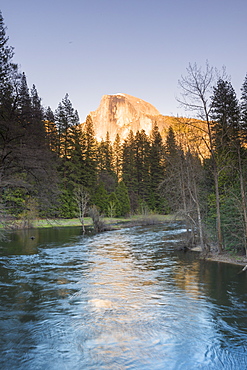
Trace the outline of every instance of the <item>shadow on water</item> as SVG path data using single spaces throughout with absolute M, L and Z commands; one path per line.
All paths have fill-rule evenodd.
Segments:
M 184 231 L 180 223 L 165 225 L 127 228 L 96 235 L 81 235 L 81 228 L 41 229 L 12 233 L 8 242 L 1 244 L 0 259 L 1 284 L 0 288 L 1 312 L 0 329 L 1 369 L 139 369 L 143 370 L 170 369 L 234 369 L 247 368 L 247 274 L 238 274 L 240 267 L 220 263 L 200 261 L 196 253 L 183 253 L 175 250 L 180 241 Z
M 73 239 L 82 234 L 81 227 L 58 227 L 56 228 L 41 228 L 25 229 L 17 230 L 7 234 L 5 239 L 0 244 L 0 255 L 12 255 L 27 255 L 34 254 L 38 253 L 38 248 L 49 244 L 49 247 L 66 244 L 66 242 L 73 242 Z M 88 231 L 88 235 L 90 235 L 90 231 Z

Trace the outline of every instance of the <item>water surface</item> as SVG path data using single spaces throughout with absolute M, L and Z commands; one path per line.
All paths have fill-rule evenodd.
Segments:
M 199 261 L 196 253 L 183 253 L 174 251 L 180 240 L 184 231 L 179 222 L 172 225 L 163 225 L 148 227 L 137 227 L 88 236 L 82 236 L 79 228 L 46 229 L 20 232 L 10 235 L 10 241 L 1 244 L 0 259 L 1 284 L 0 289 L 1 308 L 0 325 L 0 369 L 41 369 L 108 369 L 138 369 L 142 370 L 171 369 L 247 369 L 247 273 L 238 274 L 240 267 L 220 263 Z

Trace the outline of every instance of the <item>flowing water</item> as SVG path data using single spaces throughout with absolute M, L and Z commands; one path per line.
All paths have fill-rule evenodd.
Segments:
M 9 235 L 10 241 L 1 243 L 0 256 L 1 285 L 0 290 L 1 309 L 0 324 L 0 368 L 5 370 L 18 369 L 28 370 L 103 369 L 123 370 L 128 369 L 153 370 L 160 369 L 247 369 L 247 272 L 238 274 L 242 267 L 212 262 L 199 261 L 197 253 L 184 253 L 175 251 L 184 231 L 178 222 L 171 225 L 165 225 L 129 228 L 90 236 L 81 236 L 79 228 L 45 229 L 19 232 Z

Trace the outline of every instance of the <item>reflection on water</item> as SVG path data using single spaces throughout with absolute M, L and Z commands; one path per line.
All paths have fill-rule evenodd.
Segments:
M 1 295 L 0 347 L 1 351 L 0 364 L 2 369 L 147 369 L 247 369 L 247 277 L 246 273 L 238 274 L 240 267 L 210 262 L 199 261 L 196 254 L 183 253 L 174 251 L 183 231 L 179 224 L 165 226 L 125 229 L 92 236 L 81 236 L 79 228 L 33 230 L 12 234 L 10 242 L 2 244 L 0 249 Z

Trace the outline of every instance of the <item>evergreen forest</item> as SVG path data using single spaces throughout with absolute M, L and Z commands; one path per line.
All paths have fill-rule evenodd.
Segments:
M 78 216 L 78 204 L 87 199 L 88 207 L 96 207 L 100 214 L 110 217 L 122 217 L 137 213 L 145 214 L 150 213 L 173 214 L 185 221 L 188 232 L 188 243 L 200 245 L 205 251 L 215 245 L 219 253 L 225 250 L 247 254 L 247 220 L 246 191 L 247 167 L 247 76 L 243 83 L 239 100 L 229 78 L 223 73 L 221 77 L 207 64 L 204 71 L 196 65 L 189 65 L 186 76 L 179 81 L 182 93 L 180 102 L 195 115 L 196 119 L 177 118 L 176 125 L 170 127 L 165 138 L 155 124 L 150 135 L 143 130 L 134 133 L 130 131 L 128 136 L 124 141 L 117 135 L 114 142 L 109 141 L 109 134 L 100 143 L 95 138 L 92 118 L 88 116 L 85 123 L 81 126 L 78 114 L 67 93 L 54 111 L 49 107 L 43 107 L 35 84 L 29 88 L 26 76 L 13 61 L 14 51 L 9 44 L 3 17 L 0 12 L 0 221 L 4 226 L 17 219 L 23 221 L 26 226 L 31 218 L 72 218 Z M 186 138 L 186 126 L 190 127 L 190 139 Z

